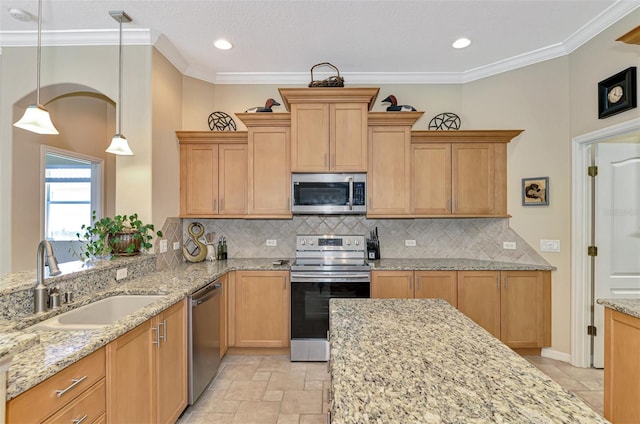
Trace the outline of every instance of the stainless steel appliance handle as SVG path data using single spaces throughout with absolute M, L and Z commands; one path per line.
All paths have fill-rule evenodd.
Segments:
M 192 294 L 192 306 L 197 306 L 214 296 L 215 296 L 215 291 L 222 288 L 222 284 L 218 283 L 214 283 L 207 286 Z
M 353 177 L 349 177 L 348 179 L 349 183 L 349 210 L 353 210 L 353 196 L 354 186 Z
M 216 291 L 212 291 L 206 296 L 195 299 L 192 299 L 192 307 L 200 305 L 204 303 L 217 295 Z M 216 288 L 217 289 L 220 287 Z
M 349 279 L 353 279 L 370 278 L 370 273 L 359 273 L 355 272 L 347 273 L 318 273 L 306 272 L 308 273 L 301 274 L 291 273 L 291 279 L 311 279 L 316 278 Z

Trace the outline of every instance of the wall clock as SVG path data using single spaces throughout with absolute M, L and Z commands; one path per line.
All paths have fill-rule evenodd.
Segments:
M 599 120 L 613 115 L 637 107 L 637 80 L 636 67 L 630 67 L 598 83 L 598 114 Z

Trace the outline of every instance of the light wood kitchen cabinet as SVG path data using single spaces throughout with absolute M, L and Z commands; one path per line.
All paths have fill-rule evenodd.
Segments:
M 248 213 L 247 218 L 288 218 L 292 216 L 290 205 L 291 188 L 290 143 L 290 113 L 241 113 L 237 115 L 248 128 Z
M 183 300 L 113 341 L 107 345 L 107 423 L 139 422 L 174 423 L 187 405 L 187 373 L 186 300 Z
M 233 317 L 234 321 L 234 347 L 288 347 L 290 342 L 289 335 L 289 310 L 290 296 L 289 273 L 284 271 L 236 271 L 234 281 L 234 297 L 235 301 Z
M 186 217 L 244 217 L 247 212 L 247 191 L 248 167 L 246 134 L 232 134 L 232 136 L 199 132 L 183 132 L 177 131 L 180 142 L 180 215 Z
M 64 369 L 8 402 L 6 406 L 6 423 L 67 422 L 87 416 L 86 421 L 92 422 L 105 413 L 105 348 L 100 349 Z
M 550 283 L 550 271 L 458 271 L 458 309 L 512 348 L 539 348 L 550 345 L 551 340 Z
M 523 131 L 517 130 L 501 130 L 499 131 L 412 131 L 411 143 L 412 216 L 421 217 L 507 217 L 506 176 L 506 144 Z
M 410 158 L 411 126 L 424 112 L 377 112 L 369 114 L 369 162 L 367 178 L 368 201 L 367 210 L 367 217 L 407 217 L 411 212 L 410 196 L 411 192 Z
M 604 384 L 604 417 L 613 423 L 640 423 L 640 355 L 640 319 L 606 307 L 605 311 Z
M 414 298 L 418 299 L 435 298 L 441 298 L 447 301 L 453 306 L 457 306 L 457 271 L 372 271 L 371 294 L 371 298 Z
M 368 119 L 367 114 L 379 90 L 378 88 L 350 88 L 298 89 L 280 88 L 279 91 L 287 109 L 291 111 L 291 171 L 296 172 L 367 172 L 367 133 Z

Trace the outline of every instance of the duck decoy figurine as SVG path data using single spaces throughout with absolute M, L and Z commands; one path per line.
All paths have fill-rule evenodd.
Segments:
M 280 103 L 279 103 L 275 100 L 272 98 L 268 98 L 270 99 L 267 99 L 264 107 L 254 107 L 246 110 L 245 112 L 249 113 L 260 112 L 272 112 L 272 107 L 275 106 L 280 106 Z
M 416 110 L 413 106 L 407 105 L 399 105 L 398 106 L 396 97 L 394 95 L 390 95 L 383 100 L 382 99 L 382 103 L 390 103 L 390 107 L 389 105 L 386 110 L 389 111 L 416 111 Z

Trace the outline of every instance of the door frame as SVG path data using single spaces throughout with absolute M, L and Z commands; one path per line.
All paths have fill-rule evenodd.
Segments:
M 591 321 L 590 301 L 591 291 L 590 282 L 592 277 L 589 258 L 586 253 L 590 243 L 591 225 L 591 187 L 587 171 L 591 158 L 591 146 L 597 143 L 617 138 L 640 131 L 640 117 L 581 135 L 572 138 L 572 181 L 571 260 L 571 314 L 572 318 L 571 327 L 571 364 L 578 367 L 588 368 L 591 364 L 590 339 L 586 330 Z

